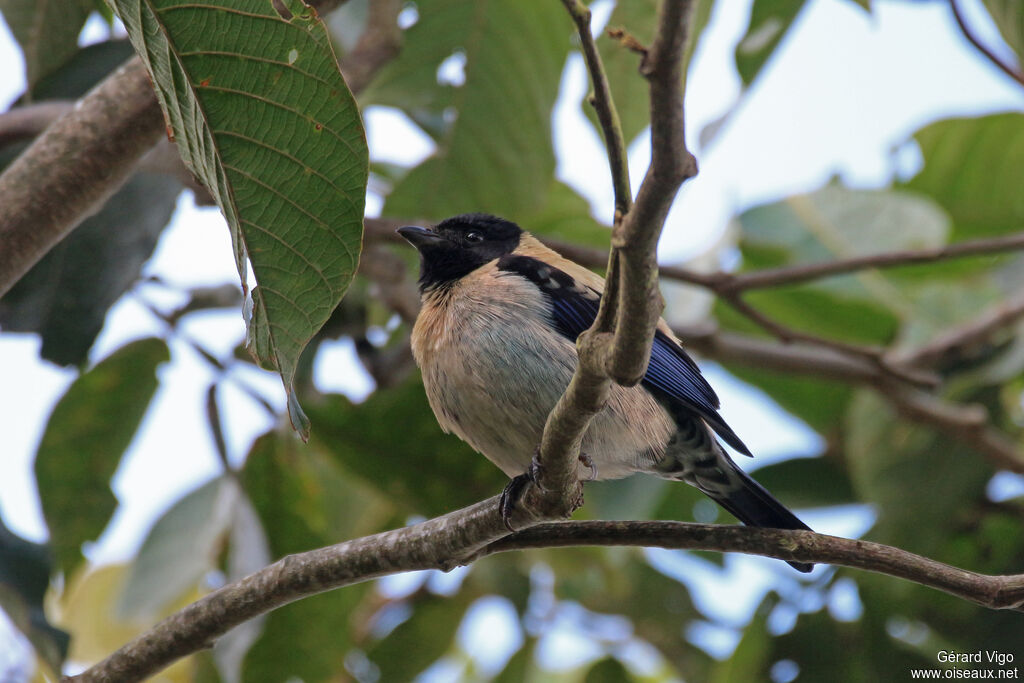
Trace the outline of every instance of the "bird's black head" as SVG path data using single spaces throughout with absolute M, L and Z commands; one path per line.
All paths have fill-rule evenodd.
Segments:
M 474 213 L 460 215 L 444 220 L 432 229 L 410 226 L 399 228 L 397 232 L 419 250 L 421 257 L 420 289 L 424 291 L 449 285 L 483 265 L 516 249 L 523 231 L 514 223 L 495 216 Z

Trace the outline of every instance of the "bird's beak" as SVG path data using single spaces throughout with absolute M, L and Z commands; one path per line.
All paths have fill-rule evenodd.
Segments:
M 407 226 L 397 229 L 397 232 L 420 251 L 424 249 L 448 243 L 448 239 L 431 230 L 416 226 Z

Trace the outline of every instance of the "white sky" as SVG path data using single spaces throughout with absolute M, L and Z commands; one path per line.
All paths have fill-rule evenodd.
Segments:
M 885 186 L 895 174 L 913 171 L 920 162 L 912 144 L 895 153 L 914 130 L 931 121 L 952 116 L 1024 109 L 1023 91 L 981 59 L 960 35 L 945 3 L 875 2 L 871 17 L 849 0 L 813 0 L 760 80 L 709 150 L 698 149 L 700 130 L 734 106 L 740 87 L 732 66 L 732 49 L 744 30 L 750 0 L 717 3 L 714 19 L 699 48 L 687 91 L 688 137 L 700 160 L 700 175 L 685 187 L 671 214 L 660 252 L 666 261 L 688 258 L 709 248 L 721 237 L 730 215 L 755 203 L 817 188 L 835 174 L 858 186 Z M 160 391 L 113 484 L 121 505 L 111 528 L 91 554 L 100 560 L 130 557 L 148 526 L 168 505 L 219 471 L 203 413 L 203 395 L 213 375 L 186 345 L 173 344 L 173 364 L 162 367 Z M 36 541 L 46 538 L 30 464 L 47 416 L 73 375 L 38 361 L 38 343 L 29 335 L 0 334 L 0 512 L 12 530 Z M 217 210 L 195 210 L 186 196 L 146 272 L 182 284 L 216 284 L 236 281 L 227 230 Z M 758 466 L 789 455 L 813 453 L 815 436 L 783 413 L 762 394 L 745 387 L 712 364 L 705 364 L 707 374 L 723 398 L 724 414 L 758 455 Z M 607 220 L 613 204 L 603 151 L 591 127 L 568 105 L 556 111 L 554 122 L 560 175 L 591 201 L 595 214 Z M 371 154 L 377 160 L 407 161 L 430 154 L 429 142 L 390 111 L 372 110 L 366 115 Z M 131 296 L 116 305 L 91 357 L 100 359 L 128 340 L 162 330 Z M 232 460 L 240 461 L 253 437 L 271 425 L 261 409 L 235 389 L 222 397 Z M 337 344 L 321 358 L 317 372 L 323 386 L 361 397 L 371 386 L 346 345 Z M 188 333 L 225 353 L 243 333 L 241 314 L 196 316 L 186 327 Z M 734 580 L 765 562 L 757 558 L 730 557 L 727 586 L 736 615 L 746 613 L 764 592 L 763 582 Z M 21 58 L 4 25 L 0 33 L 0 103 L 10 102 L 23 90 Z M 809 524 L 827 533 L 854 534 L 863 532 L 865 517 L 805 513 Z M 965 2 L 968 19 L 983 40 L 1008 54 L 997 33 L 974 1 Z M 572 104 L 587 88 L 580 59 L 566 69 L 564 102 Z M 273 377 L 246 370 L 243 378 L 284 407 L 279 382 Z M 647 136 L 641 136 L 629 153 L 636 188 L 649 159 Z M 170 305 L 159 288 L 145 287 L 145 296 L 161 305 Z M 701 594 L 713 594 L 717 574 L 705 578 Z M 732 636 L 719 634 L 726 652 Z

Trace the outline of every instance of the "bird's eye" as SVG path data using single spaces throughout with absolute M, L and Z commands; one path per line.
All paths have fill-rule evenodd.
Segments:
M 480 232 L 475 231 L 471 231 L 466 233 L 465 238 L 467 242 L 477 243 L 483 241 L 484 237 Z

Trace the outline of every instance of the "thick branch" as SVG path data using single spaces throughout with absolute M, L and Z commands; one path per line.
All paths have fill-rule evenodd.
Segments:
M 401 0 L 375 0 L 368 5 L 367 25 L 355 47 L 341 60 L 341 69 L 347 84 L 353 93 L 359 93 L 369 84 L 379 69 L 397 56 L 401 48 L 402 34 L 397 22 L 397 18 L 402 6 Z
M 131 174 L 136 163 L 164 132 L 164 123 L 145 68 L 139 59 L 133 58 L 89 93 L 70 111 L 54 123 L 0 175 L 0 296 L 4 293 L 50 249 L 109 198 Z
M 865 541 L 845 539 L 808 532 L 674 522 L 563 522 L 536 526 L 507 537 L 497 509 L 497 497 L 463 509 L 419 524 L 283 558 L 268 567 L 208 595 L 170 617 L 85 672 L 65 680 L 83 683 L 115 681 L 126 683 L 148 677 L 182 657 L 211 646 L 215 640 L 239 624 L 297 599 L 397 572 L 427 569 L 449 570 L 457 565 L 450 558 L 478 558 L 517 549 L 590 545 L 657 547 L 757 554 L 792 561 L 833 564 L 868 570 L 913 581 L 994 609 L 1020 609 L 1024 601 L 1024 576 L 987 576 L 963 570 L 892 547 Z
M 137 163 L 165 132 L 165 123 L 144 65 L 135 57 L 112 74 L 49 126 L 0 176 L 0 296 L 7 292 L 38 260 L 119 189 L 136 168 Z M 364 37 L 343 64 L 343 72 L 354 94 L 364 87 L 380 67 L 397 52 L 397 42 L 388 25 L 397 31 L 397 2 L 390 0 L 372 5 L 369 27 L 373 40 Z M 36 129 L 42 124 L 44 114 L 53 114 L 55 110 L 36 111 L 30 123 Z M 3 118 L 17 123 L 20 118 L 9 111 Z

